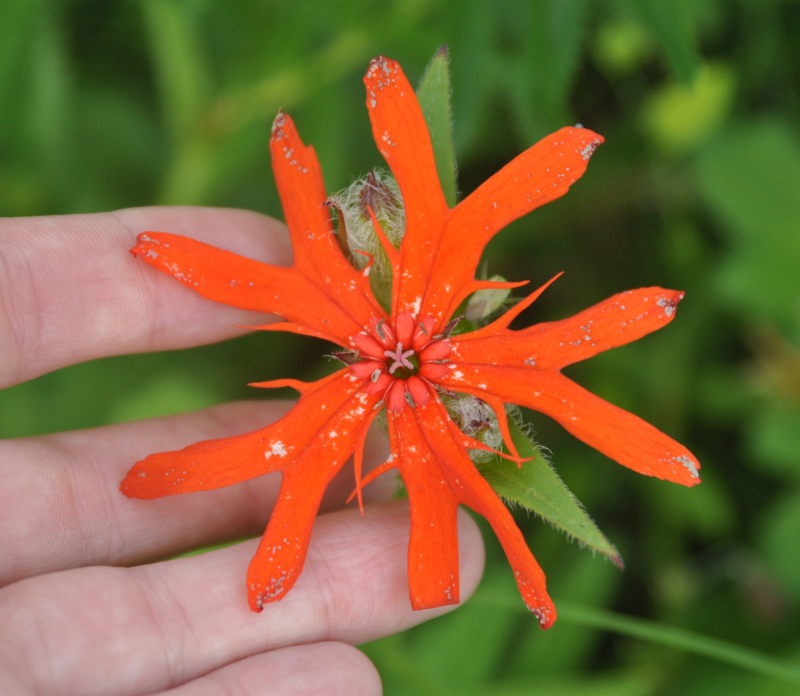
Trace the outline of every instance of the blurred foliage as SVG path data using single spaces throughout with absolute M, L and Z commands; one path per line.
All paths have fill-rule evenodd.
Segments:
M 796 693 L 797 684 L 661 642 L 613 625 L 581 620 L 574 607 L 605 608 L 741 645 L 787 663 L 800 664 L 800 231 L 800 4 L 794 0 L 417 0 L 284 2 L 280 0 L 4 0 L 0 5 L 0 215 L 86 212 L 157 203 L 238 206 L 281 215 L 266 153 L 270 122 L 280 106 L 293 114 L 305 141 L 316 145 L 331 192 L 380 163 L 370 133 L 360 78 L 371 58 L 381 52 L 401 61 L 412 80 L 418 79 L 437 47 L 447 42 L 451 56 L 455 145 L 462 192 L 469 190 L 537 139 L 563 125 L 581 121 L 608 138 L 584 178 L 566 197 L 515 223 L 489 246 L 489 272 L 540 284 L 562 270 L 567 273 L 521 319 L 527 322 L 561 318 L 628 287 L 657 284 L 687 291 L 676 322 L 652 336 L 567 370 L 583 385 L 644 417 L 692 448 L 703 462 L 703 485 L 689 491 L 631 474 L 574 440 L 540 415 L 530 417 L 563 478 L 629 562 L 625 573 L 577 548 L 538 520 L 520 520 L 557 601 L 566 606 L 556 627 L 545 633 L 520 607 L 511 574 L 499 550 L 490 544 L 487 574 L 477 597 L 456 613 L 364 648 L 382 672 L 386 694 L 641 694 Z M 293 336 L 260 335 L 175 354 L 117 357 L 68 368 L 0 394 L 0 435 L 10 437 L 153 416 L 251 396 L 244 383 L 286 376 L 309 377 L 324 368 L 320 343 Z

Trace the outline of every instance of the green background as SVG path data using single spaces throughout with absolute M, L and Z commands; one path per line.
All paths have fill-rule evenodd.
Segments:
M 691 490 L 634 475 L 571 438 L 544 417 L 532 416 L 539 442 L 551 449 L 557 470 L 627 560 L 625 572 L 579 548 L 536 519 L 519 517 L 562 614 L 555 628 L 543 633 L 519 600 L 510 570 L 490 535 L 487 573 L 475 599 L 451 615 L 364 648 L 382 672 L 386 694 L 793 694 L 800 662 L 800 55 L 800 3 L 790 0 L 540 0 L 402 0 L 375 2 L 244 0 L 4 0 L 0 5 L 0 216 L 75 213 L 160 203 L 236 206 L 281 216 L 267 153 L 269 126 L 280 106 L 293 115 L 305 141 L 315 145 L 331 192 L 382 162 L 370 137 L 361 79 L 370 59 L 381 52 L 400 61 L 413 83 L 441 43 L 450 46 L 459 191 L 466 192 L 549 131 L 578 121 L 607 137 L 585 176 L 565 197 L 513 224 L 488 247 L 488 272 L 540 284 L 562 270 L 566 274 L 524 316 L 530 322 L 564 317 L 622 290 L 650 284 L 687 292 L 674 324 L 649 337 L 566 370 L 582 385 L 647 419 L 691 448 L 702 461 L 704 484 Z M 156 416 L 254 396 L 244 383 L 287 376 L 308 377 L 323 369 L 320 343 L 294 336 L 258 335 L 179 353 L 111 358 L 62 370 L 0 393 L 0 436 L 13 437 Z M 716 647 L 696 633 L 763 654 L 726 652 L 735 664 L 700 655 Z M 623 613 L 650 623 L 618 621 Z

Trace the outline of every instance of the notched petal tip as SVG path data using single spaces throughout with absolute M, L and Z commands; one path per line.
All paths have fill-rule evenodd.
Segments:
M 659 296 L 655 303 L 662 308 L 664 315 L 668 318 L 672 318 L 676 308 L 680 301 L 684 299 L 686 293 L 682 291 L 675 291 L 665 290 L 663 295 Z
M 130 254 L 137 258 L 141 258 L 147 261 L 148 259 L 152 260 L 157 259 L 159 255 L 155 248 L 162 244 L 159 240 L 150 236 L 159 233 L 155 232 L 145 232 L 137 235 L 137 245 L 128 250 Z M 168 244 L 163 245 L 168 247 Z
M 380 54 L 371 61 L 365 77 L 365 79 L 384 78 L 390 78 L 394 76 L 400 68 L 397 62 Z
M 605 140 L 600 136 L 597 137 L 592 139 L 581 148 L 577 150 L 581 156 L 585 160 L 589 160 L 596 150 Z
M 127 498 L 143 500 L 154 499 L 161 497 L 165 494 L 159 480 L 153 477 L 148 478 L 144 465 L 146 459 L 135 464 L 126 474 L 120 484 L 119 489 Z
M 280 108 L 273 122 L 271 129 L 272 137 L 275 139 L 281 139 L 284 135 L 284 129 L 288 123 L 291 127 L 293 124 L 292 119 Z
M 266 583 L 262 583 L 258 577 L 253 571 L 251 565 L 251 570 L 248 574 L 248 603 L 251 610 L 256 613 L 260 613 L 263 609 L 265 604 L 281 600 L 294 584 L 298 573 L 293 569 L 288 572 L 278 572 L 277 577 L 271 577 Z
M 551 603 L 550 605 L 533 607 L 528 607 L 537 619 L 542 629 L 545 630 L 549 629 L 554 623 L 556 619 L 556 613 L 555 608 Z
M 589 160 L 599 146 L 605 142 L 605 137 L 579 124 L 573 127 L 565 127 L 559 130 L 555 135 L 563 136 L 564 140 L 569 140 L 573 142 L 575 146 L 575 152 L 578 153 L 583 160 Z
M 701 483 L 699 472 L 701 466 L 698 460 L 686 450 L 683 454 L 672 455 L 664 459 L 660 459 L 658 463 L 660 465 L 654 472 L 654 476 L 690 487 Z

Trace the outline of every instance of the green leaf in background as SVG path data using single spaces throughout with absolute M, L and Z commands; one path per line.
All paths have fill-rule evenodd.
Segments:
M 107 417 L 109 422 L 125 422 L 194 411 L 212 406 L 219 400 L 214 390 L 190 374 L 170 373 L 156 373 L 145 380 L 136 389 L 132 390 L 111 409 Z
M 15 92 L 7 88 L 12 82 L 13 75 L 24 64 L 21 58 L 25 50 L 31 44 L 41 12 L 40 0 L 6 0 L 0 4 L 0 84 L 3 88 L 0 92 L 0 114 L 4 113 L 6 104 L 12 103 Z
M 599 67 L 605 72 L 612 75 L 629 75 L 640 69 L 650 57 L 654 49 L 652 37 L 639 22 L 631 18 L 606 21 L 596 32 L 593 49 L 594 58 Z
M 199 123 L 207 104 L 206 80 L 209 73 L 202 56 L 202 51 L 190 13 L 188 5 L 170 0 L 145 0 L 141 5 L 147 29 L 153 66 L 164 111 L 164 118 L 172 139 L 177 143 L 182 143 L 196 136 Z
M 800 597 L 800 556 L 797 552 L 797 543 L 800 538 L 800 488 L 782 496 L 771 508 L 762 523 L 760 545 L 763 550 L 763 556 L 773 575 L 778 581 L 782 590 L 795 598 Z M 798 679 L 800 684 L 800 670 L 798 670 Z
M 457 189 L 456 178 L 457 173 L 452 134 L 452 115 L 450 97 L 449 59 L 447 46 L 445 44 L 436 52 L 420 82 L 417 95 L 430 132 L 439 179 L 448 205 L 455 206 Z
M 740 314 L 752 312 L 800 334 L 800 273 L 798 267 L 800 255 L 800 141 L 789 125 L 771 119 L 726 130 L 700 153 L 697 170 L 698 190 L 705 204 L 720 223 L 719 229 L 725 236 L 727 250 L 720 262 L 716 279 L 719 292 L 727 303 Z
M 565 485 L 537 446 L 530 438 L 513 420 L 509 418 L 509 426 L 513 442 L 521 457 L 530 459 L 518 467 L 516 462 L 497 456 L 485 464 L 480 465 L 481 472 L 495 491 L 507 501 L 518 504 L 540 516 L 580 543 L 605 555 L 621 568 L 624 564 L 619 553 L 584 510 L 580 503 Z
M 800 404 L 791 404 L 776 400 L 763 405 L 753 419 L 751 428 L 747 434 L 749 448 L 758 463 L 759 468 L 769 471 L 788 481 L 800 482 Z
M 189 5 L 168 0 L 145 0 L 141 5 L 149 38 L 152 63 L 158 86 L 166 128 L 171 140 L 172 149 L 159 200 L 165 204 L 199 204 L 203 202 L 203 192 L 207 189 L 212 169 L 208 138 L 202 127 L 202 119 L 208 106 L 207 70 L 202 49 Z
M 526 139 L 534 142 L 547 133 L 568 123 L 571 118 L 568 109 L 568 95 L 577 75 L 586 33 L 589 5 L 586 0 L 544 0 L 528 4 L 525 9 L 522 29 L 531 40 L 524 41 L 519 57 L 508 62 L 505 67 L 512 104 L 520 121 L 524 126 Z
M 735 75 L 730 66 L 719 64 L 708 64 L 699 69 L 696 79 L 690 84 L 665 84 L 651 92 L 642 104 L 641 120 L 649 141 L 661 148 L 667 154 L 680 153 L 691 150 L 705 140 L 717 130 L 730 111 L 735 91 Z
M 629 0 L 632 9 L 661 45 L 671 69 L 679 81 L 687 86 L 693 81 L 698 67 L 699 59 L 690 3 L 685 0 Z

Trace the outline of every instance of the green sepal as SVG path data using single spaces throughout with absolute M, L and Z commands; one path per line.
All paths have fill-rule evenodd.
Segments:
M 438 176 L 447 204 L 452 207 L 456 205 L 456 164 L 452 133 L 452 117 L 450 95 L 449 59 L 447 46 L 443 45 L 435 54 L 424 73 L 417 90 L 417 96 L 430 133 Z
M 509 418 L 511 438 L 521 458 L 532 458 L 519 466 L 516 462 L 497 456 L 479 465 L 481 472 L 498 495 L 507 501 L 521 506 L 535 513 L 583 545 L 606 556 L 619 567 L 623 568 L 623 562 L 619 553 L 588 515 L 582 505 L 561 480 L 552 466 L 543 455 L 540 449 L 513 419 Z

